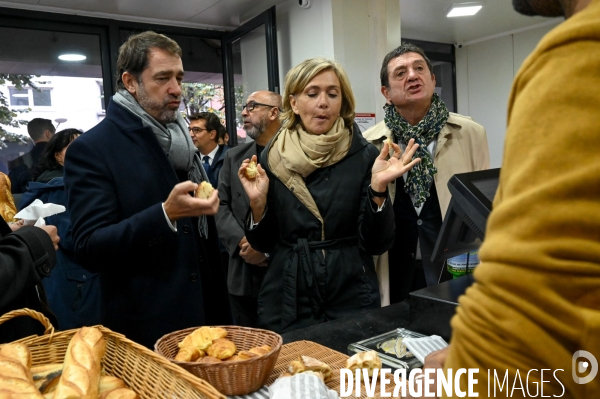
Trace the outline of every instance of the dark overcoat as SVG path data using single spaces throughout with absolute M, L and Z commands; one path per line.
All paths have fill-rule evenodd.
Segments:
M 213 217 L 208 217 L 209 227 L 208 239 L 199 238 L 196 218 L 181 218 L 176 223 L 177 232 L 173 232 L 167 222 L 162 206 L 172 189 L 180 180 L 151 129 L 143 126 L 140 119 L 111 100 L 105 119 L 70 145 L 66 155 L 64 180 L 67 194 L 77 261 L 90 271 L 100 272 L 102 299 L 102 323 L 109 328 L 124 334 L 131 339 L 149 347 L 164 334 L 187 327 L 231 322 L 226 286 L 220 260 Z
M 386 200 L 380 213 L 368 194 L 373 164 L 379 152 L 359 134 L 354 133 L 349 151 L 343 159 L 334 165 L 318 169 L 304 179 L 324 221 L 325 229 L 325 240 L 321 240 L 321 223 L 271 171 L 266 158 L 275 138 L 261 154 L 261 163 L 270 178 L 267 209 L 264 217 L 255 228 L 246 230 L 247 239 L 256 250 L 270 253 L 271 260 L 258 297 L 258 319 L 260 326 L 280 332 L 284 332 L 349 315 L 368 309 L 380 307 L 378 283 L 372 256 L 381 254 L 388 250 L 393 243 L 395 232 L 394 216 L 390 201 Z M 355 124 L 354 131 L 359 131 Z

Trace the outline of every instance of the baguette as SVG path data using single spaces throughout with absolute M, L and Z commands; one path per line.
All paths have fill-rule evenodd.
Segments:
M 62 373 L 63 363 L 56 363 L 52 364 L 48 364 L 31 367 L 31 371 L 33 378 L 34 383 L 37 389 L 43 394 L 49 393 L 54 391 Z
M 0 398 L 20 398 L 43 399 L 42 395 L 35 387 L 31 373 L 29 369 L 31 366 L 31 355 L 27 346 L 20 343 L 3 345 L 0 349 Z
M 101 395 L 100 395 L 98 399 L 139 399 L 139 397 L 135 392 L 130 389 L 126 388 L 118 388 L 118 389 L 107 392 Z
M 99 384 L 99 395 L 98 399 L 139 399 L 139 396 L 133 391 L 127 388 L 126 384 L 120 379 L 116 377 L 112 376 L 101 376 Z
M 53 399 L 66 399 L 70 398 L 93 399 L 97 399 L 98 395 L 98 390 L 101 368 L 101 360 L 106 349 L 106 344 L 101 332 L 97 328 L 91 327 L 83 327 L 75 333 L 70 342 L 65 356 L 63 372 L 54 394 Z

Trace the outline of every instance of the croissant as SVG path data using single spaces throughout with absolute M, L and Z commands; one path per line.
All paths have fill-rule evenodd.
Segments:
M 305 370 L 310 371 L 314 371 L 323 374 L 324 380 L 330 379 L 333 373 L 331 366 L 321 361 L 311 357 L 307 356 L 301 356 L 302 361 L 305 367 Z
M 230 357 L 234 355 L 236 351 L 236 346 L 232 341 L 222 338 L 215 340 L 212 344 L 207 350 L 207 355 L 220 359 L 225 359 Z
M 262 345 L 264 346 L 256 347 L 249 349 L 249 352 L 253 353 L 260 356 L 265 355 L 271 351 L 271 347 L 267 345 Z
M 195 361 L 200 358 L 205 356 L 205 352 L 199 350 L 194 347 L 190 346 L 185 346 L 181 348 L 180 347 L 179 351 L 173 360 L 184 362 L 188 362 Z
M 207 349 L 212 343 L 215 339 L 223 338 L 227 336 L 227 332 L 225 329 L 218 327 L 200 327 L 184 338 L 181 343 L 178 344 L 179 348 L 182 348 L 186 346 L 190 346 L 195 348 L 201 351 L 206 351 Z

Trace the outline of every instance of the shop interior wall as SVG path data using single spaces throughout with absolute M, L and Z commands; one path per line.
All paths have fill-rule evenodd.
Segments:
M 543 36 L 557 25 L 548 25 L 529 30 L 475 43 L 456 50 L 456 70 L 458 109 L 459 114 L 469 115 L 486 128 L 490 149 L 490 166 L 494 168 L 501 167 L 505 134 L 506 130 L 507 106 L 513 79 L 525 59 L 534 49 Z

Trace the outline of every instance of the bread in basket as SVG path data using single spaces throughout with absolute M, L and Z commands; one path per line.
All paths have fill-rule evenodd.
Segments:
M 155 352 L 197 376 L 207 381 L 221 393 L 227 395 L 243 395 L 256 391 L 265 385 L 276 363 L 282 344 L 282 339 L 280 335 L 268 330 L 235 326 L 219 326 L 227 331 L 227 339 L 233 341 L 238 351 L 245 351 L 260 346 L 267 345 L 272 348 L 270 352 L 262 356 L 254 357 L 246 360 L 215 363 L 181 362 L 173 360 L 179 349 L 178 344 L 188 335 L 199 327 L 194 327 L 166 334 L 155 343 Z

